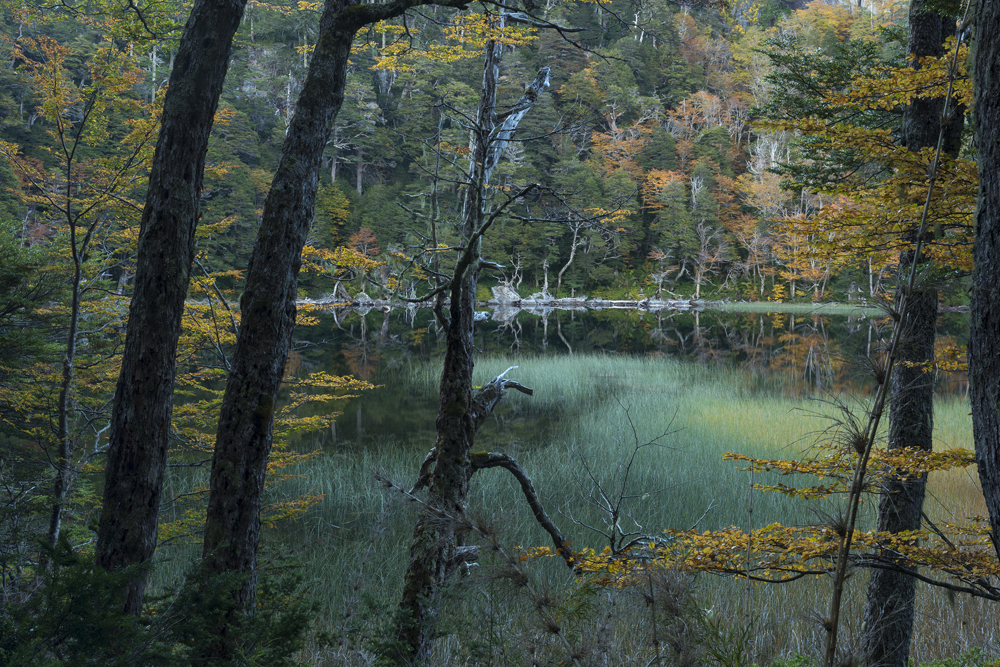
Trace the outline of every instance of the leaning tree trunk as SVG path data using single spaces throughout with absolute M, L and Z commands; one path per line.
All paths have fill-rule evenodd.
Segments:
M 448 318 L 438 311 L 446 330 L 446 350 L 439 391 L 439 409 L 436 421 L 437 437 L 425 511 L 416 523 L 400 606 L 398 640 L 407 653 L 400 662 L 421 664 L 428 659 L 439 613 L 442 588 L 453 573 L 477 556 L 475 548 L 461 546 L 461 535 L 466 529 L 464 513 L 473 466 L 471 455 L 476 432 L 509 385 L 499 377 L 473 395 L 475 296 L 481 261 L 480 248 L 482 235 L 498 214 L 486 214 L 486 187 L 505 145 L 521 120 L 548 84 L 548 68 L 543 69 L 501 121 L 496 114 L 496 91 L 503 45 L 491 40 L 487 45 L 481 98 L 471 142 L 471 155 L 466 197 L 459 229 L 462 241 L 462 250 L 446 291 L 450 298 Z M 504 28 L 501 14 L 498 28 Z
M 976 93 L 975 110 L 980 182 L 975 225 L 974 264 L 971 298 L 971 318 L 968 349 L 970 392 L 974 437 L 978 468 L 990 522 L 995 550 L 1000 558 L 1000 423 L 1000 355 L 996 354 L 1000 337 L 1000 100 L 996 93 L 1000 86 L 1000 3 L 979 2 L 975 24 L 974 86 Z
M 262 221 L 248 267 L 246 287 L 241 300 L 242 319 L 222 404 L 212 467 L 204 543 L 204 568 L 207 576 L 235 573 L 245 575 L 233 592 L 234 610 L 214 631 L 216 637 L 205 657 L 212 660 L 225 660 L 233 655 L 233 624 L 239 614 L 252 610 L 256 587 L 256 561 L 261 529 L 260 513 L 267 463 L 272 443 L 274 409 L 288 354 L 296 317 L 295 301 L 301 252 L 313 218 L 323 151 L 342 103 L 350 48 L 356 33 L 362 26 L 399 15 L 411 7 L 429 3 L 424 0 L 403 0 L 377 5 L 357 5 L 351 0 L 328 0 L 320 24 L 319 36 L 283 147 L 281 157 L 264 208 Z M 460 0 L 437 0 L 435 4 L 461 6 Z
M 897 364 L 891 379 L 889 449 L 911 448 L 928 451 L 932 449 L 933 415 L 933 376 L 928 370 L 934 356 L 938 297 L 937 290 L 918 285 L 909 296 L 906 319 L 896 325 L 904 328 L 899 343 Z M 913 626 L 916 580 L 901 569 L 874 569 L 869 584 L 865 612 L 863 646 L 868 665 L 882 667 L 907 667 Z M 884 483 L 879 502 L 878 530 L 896 533 L 920 528 L 927 477 L 921 475 L 905 479 L 891 478 Z M 955 20 L 931 10 L 925 0 L 913 0 L 910 5 L 908 50 L 912 58 L 943 55 L 943 41 L 955 32 Z M 916 99 L 904 113 L 904 134 L 907 150 L 914 151 L 936 146 L 941 132 L 941 115 L 944 99 Z M 942 148 L 946 153 L 957 154 L 963 114 L 955 113 L 955 119 L 946 130 Z M 900 298 L 914 263 L 926 262 L 926 257 L 916 257 L 911 250 L 900 254 L 899 270 Z M 887 550 L 879 556 L 890 563 L 896 559 Z
M 176 349 L 195 247 L 195 234 L 208 140 L 230 57 L 232 39 L 240 24 L 246 0 L 197 0 L 188 19 L 173 65 L 151 169 L 146 202 L 141 222 L 134 293 L 131 302 L 121 370 L 114 398 L 104 493 L 97 539 L 97 564 L 109 571 L 147 562 L 152 556 L 157 542 L 157 525 L 172 412 Z M 140 614 L 146 575 L 138 571 L 130 584 L 124 604 L 127 613 Z

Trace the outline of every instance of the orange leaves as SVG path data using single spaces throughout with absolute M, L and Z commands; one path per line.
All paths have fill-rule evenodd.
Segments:
M 612 122 L 610 132 L 605 133 L 597 132 L 592 133 L 591 138 L 592 146 L 599 156 L 602 169 L 606 176 L 622 168 L 636 183 L 643 180 L 643 170 L 638 164 L 636 160 L 639 154 L 647 144 L 651 130 L 642 119 L 621 130 Z
M 453 145 L 446 141 L 441 141 L 439 144 L 439 148 L 443 151 L 461 156 L 467 156 L 470 154 L 470 150 L 467 144 L 457 145 Z

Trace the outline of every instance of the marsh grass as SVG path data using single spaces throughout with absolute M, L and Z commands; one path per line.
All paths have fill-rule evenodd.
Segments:
M 885 314 L 880 307 L 853 303 L 762 302 L 716 302 L 711 304 L 708 309 L 729 312 L 780 313 L 839 315 L 856 315 L 881 316 Z
M 757 528 L 776 521 L 797 525 L 819 523 L 832 506 L 751 490 L 750 472 L 721 459 L 727 450 L 764 458 L 795 458 L 808 455 L 838 411 L 829 400 L 806 401 L 785 396 L 779 381 L 731 369 L 681 362 L 666 357 L 592 356 L 485 358 L 477 363 L 476 383 L 483 384 L 512 365 L 520 366 L 507 375 L 535 389 L 531 398 L 513 391 L 483 429 L 481 440 L 519 459 L 550 513 L 576 548 L 603 548 L 606 517 L 587 501 L 598 484 L 609 494 L 634 494 L 621 529 L 653 535 L 666 528 Z M 311 664 L 371 664 L 371 645 L 383 638 L 398 596 L 417 508 L 373 479 L 376 471 L 409 488 L 428 447 L 425 433 L 418 438 L 373 437 L 360 447 L 344 442 L 307 463 L 273 494 L 275 500 L 320 493 L 324 499 L 297 522 L 269 531 L 270 541 L 291 547 L 302 562 L 314 596 L 326 605 L 321 626 L 340 639 L 329 646 L 314 645 L 306 655 Z M 699 574 L 692 583 L 698 618 L 719 628 L 750 628 L 744 649 L 756 665 L 800 653 L 815 654 L 825 639 L 820 623 L 827 609 L 830 583 L 824 576 L 788 584 L 747 586 L 742 580 Z M 527 646 L 541 651 L 547 635 L 538 629 L 537 604 L 503 582 L 502 565 L 486 554 L 471 577 L 457 582 L 450 592 L 444 623 L 453 633 L 438 644 L 438 664 L 531 664 Z M 997 616 L 989 603 L 951 596 L 920 584 L 913 658 L 918 662 L 955 656 L 975 646 L 997 653 Z M 579 622 L 578 640 L 613 647 L 605 665 L 650 663 L 650 609 L 635 591 L 590 591 L 588 617 Z M 535 523 L 515 481 L 504 471 L 479 472 L 472 481 L 469 512 L 493 522 L 506 545 L 548 545 L 548 537 Z M 927 512 L 935 520 L 959 520 L 985 512 L 974 468 L 935 474 L 930 481 Z M 934 408 L 937 446 L 972 446 L 967 403 L 944 398 Z M 413 363 L 394 377 L 414 395 L 436 394 L 441 364 Z M 568 598 L 581 594 L 556 558 L 529 563 L 544 587 Z M 860 572 L 851 580 L 846 608 L 849 635 L 859 630 L 866 575 Z M 621 472 L 636 445 L 656 441 L 637 455 L 623 490 Z M 726 633 L 717 642 L 735 641 L 739 638 Z M 758 473 L 753 481 L 767 483 L 768 477 Z M 434 414 L 425 415 L 432 429 Z

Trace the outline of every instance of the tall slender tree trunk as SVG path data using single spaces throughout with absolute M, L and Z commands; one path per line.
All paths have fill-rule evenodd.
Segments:
M 234 610 L 214 632 L 217 637 L 203 657 L 212 660 L 226 660 L 234 654 L 234 626 L 239 614 L 251 612 L 256 590 L 256 565 L 261 529 L 260 512 L 268 459 L 272 444 L 274 408 L 283 375 L 296 317 L 296 290 L 302 250 L 312 221 L 324 148 L 343 100 L 350 46 L 357 31 L 365 25 L 397 16 L 411 7 L 429 3 L 422 0 L 398 0 L 386 4 L 360 5 L 351 0 L 327 0 L 320 22 L 319 37 L 282 147 L 282 154 L 264 206 L 262 221 L 248 267 L 246 287 L 241 300 L 242 320 L 221 409 L 213 461 L 204 542 L 204 569 L 207 576 L 235 573 L 245 575 L 233 593 Z M 436 4 L 462 6 L 460 1 L 438 0 Z
M 971 317 L 968 350 L 971 410 L 978 468 L 989 517 L 995 550 L 1000 558 L 1000 355 L 996 352 L 1000 334 L 1000 97 L 996 94 L 1000 87 L 1000 3 L 983 1 L 978 4 L 975 26 L 974 84 L 976 93 L 975 111 L 980 183 L 975 225 L 974 265 L 971 295 Z
M 937 290 L 918 285 L 910 295 L 907 319 L 897 324 L 903 328 L 898 351 L 899 363 L 893 371 L 890 399 L 889 449 L 910 448 L 930 451 L 932 447 L 933 419 L 933 377 L 928 368 L 934 357 L 938 295 Z M 870 579 L 865 614 L 863 641 L 866 661 L 873 667 L 907 667 L 913 627 L 916 580 L 903 571 L 890 569 L 875 569 Z M 880 495 L 878 525 L 879 531 L 898 532 L 919 529 L 926 486 L 926 474 L 911 478 L 886 480 Z M 913 0 L 910 6 L 908 51 L 917 68 L 916 58 L 943 55 L 943 41 L 955 32 L 955 20 L 931 10 L 926 0 Z M 904 113 L 904 135 L 907 149 L 913 151 L 936 146 L 941 130 L 941 113 L 944 99 L 916 99 Z M 901 291 L 913 265 L 927 260 L 908 251 L 900 254 L 898 275 Z M 943 151 L 957 154 L 963 114 L 956 113 L 958 128 L 948 127 Z M 894 555 L 886 551 L 881 557 L 891 561 Z
M 337 20 L 348 3 L 342 0 L 328 1 L 315 51 L 283 145 L 282 154 L 264 208 L 261 225 L 247 271 L 247 282 L 241 301 L 242 319 L 222 404 L 211 471 L 210 490 L 203 548 L 205 573 L 209 576 L 235 572 L 246 575 L 234 593 L 234 615 L 252 606 L 256 588 L 256 560 L 261 530 L 260 511 L 268 456 L 271 452 L 274 406 L 284 371 L 296 317 L 295 295 L 301 252 L 312 220 L 323 150 L 333 121 L 342 104 L 347 58 L 358 25 Z M 206 657 L 219 660 L 232 656 L 232 616 L 217 631 L 218 639 Z
M 356 146 L 356 157 L 355 161 L 356 169 L 356 189 L 359 196 L 363 195 L 363 185 L 364 157 L 363 148 L 360 146 Z
M 578 239 L 579 233 L 584 224 L 581 223 L 573 224 L 573 235 L 570 255 L 567 262 L 559 271 L 557 277 L 557 283 L 554 296 L 559 299 L 563 276 L 569 268 L 574 260 L 578 244 Z
M 70 224 L 71 249 L 74 265 L 69 327 L 63 361 L 62 374 L 57 406 L 57 428 L 58 450 L 56 462 L 56 474 L 53 487 L 53 505 L 50 515 L 48 538 L 49 545 L 54 548 L 59 539 L 66 499 L 75 477 L 75 466 L 73 460 L 76 441 L 70 433 L 70 407 L 72 387 L 75 374 L 75 362 L 81 302 L 82 272 L 83 253 L 77 246 L 76 232 L 72 217 L 68 215 Z M 71 188 L 72 182 L 68 181 L 67 192 Z
M 488 225 L 485 207 L 486 190 L 491 174 L 516 126 L 548 85 L 548 68 L 543 69 L 500 123 L 496 113 L 496 92 L 503 45 L 490 40 L 487 44 L 482 89 L 475 127 L 472 131 L 471 154 L 466 197 L 459 229 L 463 247 L 447 290 L 450 296 L 449 315 L 445 322 L 446 350 L 439 391 L 439 409 L 436 421 L 436 458 L 428 489 L 427 508 L 418 520 L 414 532 L 401 602 L 397 637 L 407 653 L 399 662 L 422 664 L 429 658 L 439 612 L 442 589 L 451 576 L 476 556 L 475 549 L 462 546 L 465 507 L 472 470 L 471 454 L 476 432 L 503 394 L 503 384 L 496 380 L 473 395 L 474 343 L 474 304 L 481 259 L 481 236 Z M 503 28 L 502 14 L 497 23 Z
M 437 458 L 429 490 L 428 504 L 432 512 L 422 515 L 416 525 L 402 594 L 399 639 L 410 653 L 408 657 L 420 664 L 428 658 L 439 611 L 442 586 L 465 561 L 458 547 L 458 520 L 464 513 L 470 476 L 471 454 L 475 433 L 473 414 L 474 326 L 474 305 L 480 262 L 479 240 L 472 237 L 482 224 L 485 181 L 483 171 L 489 146 L 489 136 L 495 125 L 496 89 L 503 46 L 492 41 L 487 44 L 481 97 L 473 136 L 469 180 L 460 231 L 466 250 L 460 257 L 453 274 L 448 317 L 445 324 L 446 350 L 439 390 L 439 408 L 436 420 L 436 442 Z
M 166 463 L 174 386 L 176 348 L 194 253 L 196 227 L 208 140 L 230 57 L 232 40 L 243 14 L 246 0 L 196 0 L 183 34 L 173 66 L 152 166 L 138 244 L 137 269 L 120 374 L 114 398 L 102 510 L 97 539 L 97 564 L 109 571 L 144 563 L 152 557 L 157 542 L 157 522 Z M 140 614 L 146 575 L 138 572 L 130 584 L 124 604 L 127 613 Z

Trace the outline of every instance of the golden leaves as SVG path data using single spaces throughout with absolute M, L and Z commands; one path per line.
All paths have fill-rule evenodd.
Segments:
M 353 46 L 352 53 L 362 53 L 367 50 L 372 51 L 375 59 L 374 69 L 408 72 L 414 71 L 429 62 L 448 63 L 463 59 L 481 57 L 483 49 L 490 40 L 509 47 L 525 46 L 536 39 L 535 28 L 522 26 L 497 26 L 497 16 L 483 13 L 454 14 L 443 27 L 444 38 L 423 42 L 418 30 L 395 23 L 379 22 L 369 30 L 367 41 Z M 376 35 L 382 37 L 380 46 L 373 39 Z
M 974 160 L 962 157 L 944 156 L 933 174 L 929 173 L 935 157 L 935 148 L 911 150 L 902 145 L 890 129 L 808 117 L 761 123 L 762 128 L 807 134 L 812 149 L 823 152 L 852 154 L 857 162 L 884 166 L 884 174 L 863 179 L 842 178 L 818 194 L 833 200 L 812 217 L 786 217 L 780 224 L 784 232 L 810 238 L 807 254 L 818 261 L 841 267 L 856 257 L 868 258 L 883 265 L 889 256 L 912 245 L 911 233 L 922 217 L 926 203 L 933 237 L 926 239 L 926 253 L 938 266 L 967 271 L 971 269 L 972 217 L 979 177 Z M 909 66 L 877 69 L 867 76 L 855 78 L 847 91 L 826 93 L 821 103 L 827 108 L 840 109 L 854 117 L 900 109 L 918 99 L 946 97 L 950 81 L 954 83 L 950 105 L 971 105 L 971 82 L 961 66 L 952 71 L 953 38 L 948 39 L 943 57 L 919 59 L 919 70 Z M 931 200 L 926 200 L 931 177 L 935 180 Z M 958 63 L 965 63 L 965 45 L 959 52 Z
M 648 573 L 656 568 L 732 575 L 770 581 L 785 581 L 807 575 L 827 574 L 833 569 L 844 529 L 834 518 L 814 525 L 792 526 L 774 523 L 749 531 L 733 526 L 711 531 L 668 530 L 659 538 L 621 551 L 587 548 L 573 554 L 579 571 L 589 576 L 593 584 L 621 588 L 643 584 Z M 856 530 L 852 537 L 854 548 L 852 559 L 859 564 L 874 564 L 900 556 L 910 565 L 927 568 L 935 574 L 976 586 L 983 577 L 1000 576 L 1000 566 L 993 551 L 988 522 L 976 516 L 967 524 L 941 524 L 942 533 L 929 529 L 896 533 Z M 812 475 L 831 482 L 827 484 L 798 488 L 782 485 L 756 485 L 757 489 L 777 491 L 803 499 L 845 492 L 858 457 L 854 449 L 827 446 L 828 454 L 803 461 L 759 459 L 727 452 L 725 459 L 751 463 L 755 471 Z M 940 452 L 907 449 L 874 452 L 869 468 L 871 484 L 878 489 L 880 479 L 910 477 L 974 464 L 973 452 L 959 448 Z M 521 561 L 557 555 L 549 546 L 521 549 Z

